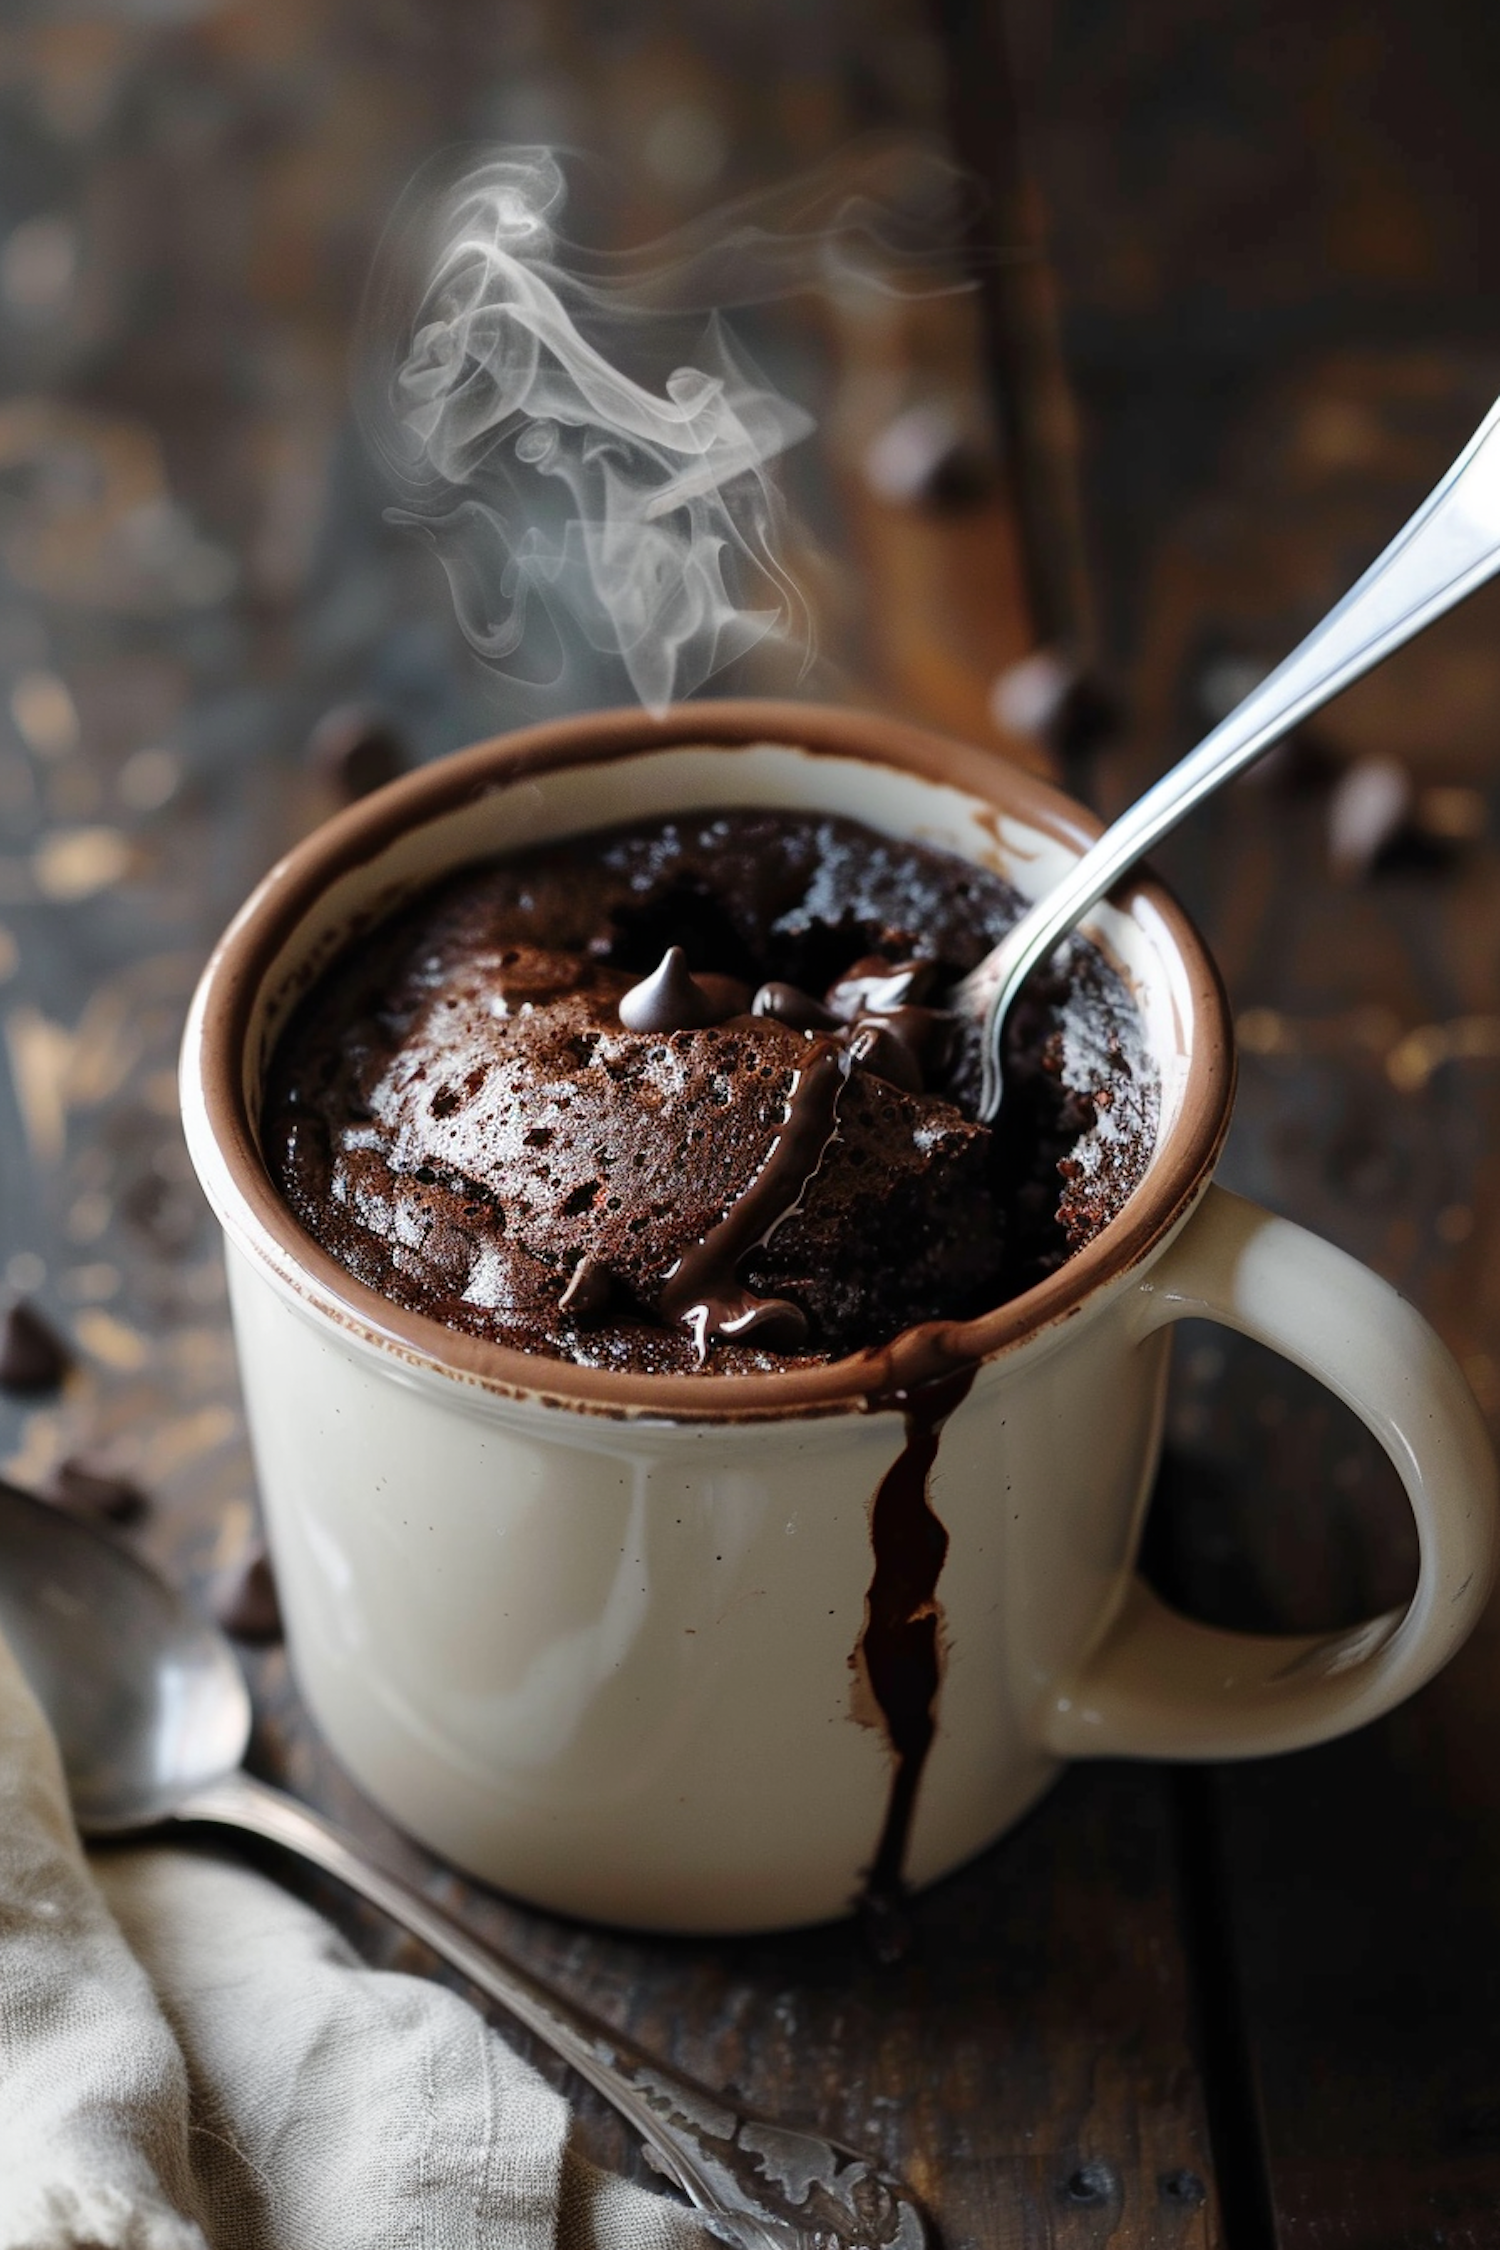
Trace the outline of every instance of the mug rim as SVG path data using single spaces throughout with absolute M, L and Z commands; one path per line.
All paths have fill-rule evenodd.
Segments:
M 637 709 L 593 711 L 500 735 L 420 767 L 338 813 L 296 844 L 259 882 L 214 949 L 195 993 L 182 1049 L 181 1098 L 190 1153 L 219 1223 L 307 1307 L 403 1364 L 499 1397 L 613 1417 L 695 1422 L 782 1421 L 891 1403 L 941 1372 L 1007 1355 L 1083 1309 L 1088 1300 L 1146 1260 L 1176 1228 L 1210 1176 L 1227 1130 L 1236 1077 L 1230 1011 L 1218 969 L 1186 912 L 1160 878 L 1142 871 L 1110 894 L 1121 907 L 1149 900 L 1186 972 L 1195 1032 L 1180 1106 L 1125 1207 L 1052 1275 L 974 1319 L 923 1323 L 890 1342 L 809 1367 L 757 1374 L 648 1374 L 595 1368 L 474 1337 L 395 1303 L 353 1277 L 298 1224 L 263 1162 L 245 1093 L 244 1052 L 264 980 L 305 914 L 330 883 L 374 859 L 407 832 L 540 774 L 679 747 L 725 749 L 780 742 L 810 753 L 885 765 L 956 789 L 1068 846 L 1083 848 L 1102 824 L 1075 800 L 998 754 L 877 713 L 794 701 L 746 699 L 674 706 L 659 716 Z

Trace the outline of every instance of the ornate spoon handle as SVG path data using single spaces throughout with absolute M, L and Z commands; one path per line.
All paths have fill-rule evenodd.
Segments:
M 1306 717 L 1473 591 L 1500 567 L 1500 405 L 1498 401 L 1440 482 L 1365 574 L 1287 658 L 1193 750 L 1157 782 L 1086 851 L 1059 884 L 1038 901 L 958 987 L 952 1004 L 970 1016 L 983 1016 L 981 1121 L 993 1122 L 1002 1098 L 1001 1040 L 1005 1018 L 1024 980 L 1124 874 L 1206 796 L 1257 759 Z
M 912 2192 L 867 2159 L 829 2139 L 775 2124 L 681 2076 L 481 1942 L 424 1895 L 367 1860 L 355 1844 L 307 1807 L 238 1772 L 186 1798 L 173 1818 L 245 1829 L 304 1857 L 357 1892 L 422 1940 L 548 2046 L 611 2104 L 640 2135 L 649 2161 L 683 2191 L 713 2233 L 748 2250 L 932 2250 L 934 2236 Z

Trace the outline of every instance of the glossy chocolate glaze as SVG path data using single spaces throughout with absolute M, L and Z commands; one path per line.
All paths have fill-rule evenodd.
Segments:
M 595 1366 L 651 1371 L 764 1372 L 878 1346 L 923 1320 L 970 1317 L 1051 1269 L 1113 1214 L 1143 1171 L 1155 1123 L 1156 1088 L 1126 992 L 1092 948 L 1076 947 L 1073 978 L 1034 995 L 1001 1143 L 965 1116 L 976 1064 L 957 1026 L 928 1001 L 986 950 L 1018 910 L 1006 884 L 953 856 L 889 840 L 840 818 L 746 811 L 640 823 L 460 873 L 410 905 L 327 974 L 288 1026 L 271 1071 L 261 1129 L 269 1165 L 299 1221 L 360 1279 L 455 1328 Z
M 807 1340 L 808 1322 L 800 1307 L 789 1300 L 759 1297 L 736 1281 L 740 1265 L 752 1249 L 765 1246 L 777 1228 L 798 1209 L 816 1178 L 836 1133 L 840 1099 L 854 1058 L 830 1039 L 814 1039 L 793 1077 L 782 1123 L 762 1166 L 717 1223 L 687 1251 L 667 1278 L 660 1309 L 664 1319 L 685 1323 L 692 1331 L 699 1361 L 706 1359 L 710 1342 L 754 1340 L 774 1348 L 796 1349 Z

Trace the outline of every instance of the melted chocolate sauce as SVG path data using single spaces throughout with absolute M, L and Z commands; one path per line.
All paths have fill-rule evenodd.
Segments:
M 912 960 L 893 964 L 882 955 L 862 957 L 832 985 L 824 996 L 826 1006 L 843 1021 L 852 1021 L 863 1015 L 891 1016 L 910 1005 L 922 1003 L 936 982 L 936 964 L 929 960 Z
M 855 1062 L 877 1076 L 910 1092 L 919 1093 L 923 1090 L 922 1074 L 913 1050 L 879 1016 L 863 1016 L 856 1020 L 848 1034 L 849 1048 Z
M 842 1020 L 815 998 L 796 986 L 783 981 L 771 981 L 762 985 L 753 997 L 753 1013 L 773 1017 L 798 1029 L 817 1031 L 838 1031 Z
M 900 1406 L 907 1430 L 903 1450 L 878 1487 L 870 1520 L 875 1569 L 867 1592 L 865 1625 L 851 1661 L 862 1668 L 876 1700 L 895 1762 L 885 1820 L 859 1903 L 865 1933 L 878 1960 L 891 1964 L 903 1957 L 911 1945 L 904 1866 L 919 1782 L 935 1730 L 935 1706 L 942 1672 L 941 1611 L 935 1594 L 948 1549 L 948 1533 L 929 1505 L 928 1485 L 943 1426 L 969 1392 L 978 1368 L 969 1362 L 919 1387 L 871 1394 L 871 1409 Z
M 772 1017 L 800 1029 L 830 1033 L 846 1040 L 856 1064 L 909 1092 L 921 1093 L 925 1086 L 925 1068 L 945 1042 L 952 1019 L 946 1012 L 922 1005 L 918 996 L 930 990 L 936 975 L 935 963 L 918 959 L 893 966 L 882 956 L 864 957 L 819 1000 L 793 984 L 773 981 L 762 985 L 754 997 L 753 1013 Z
M 768 1239 L 777 1225 L 795 1209 L 836 1133 L 838 1101 L 850 1066 L 848 1051 L 829 1038 L 811 1043 L 806 1063 L 793 1080 L 784 1121 L 764 1164 L 722 1219 L 677 1262 L 662 1294 L 661 1316 L 693 1327 L 700 1361 L 706 1356 L 708 1338 L 741 1340 L 751 1335 L 775 1348 L 792 1349 L 806 1337 L 807 1321 L 800 1308 L 788 1300 L 759 1298 L 738 1283 L 734 1269 L 748 1252 Z

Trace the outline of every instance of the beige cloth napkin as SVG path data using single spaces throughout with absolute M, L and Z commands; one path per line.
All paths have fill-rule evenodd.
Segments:
M 232 1864 L 162 1847 L 83 1854 L 69 1812 L 55 1744 L 9 1650 L 0 1641 L 0 2250 L 708 2250 L 708 2240 L 686 2208 L 596 2170 L 571 2145 L 568 2105 L 458 1997 L 434 1983 L 365 1968 L 328 1924 L 275 1884 Z

